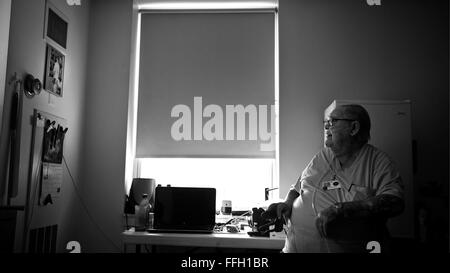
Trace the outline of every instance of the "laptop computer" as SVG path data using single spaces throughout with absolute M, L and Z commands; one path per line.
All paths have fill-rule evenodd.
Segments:
M 153 233 L 163 232 L 194 233 L 211 233 L 214 231 L 216 210 L 216 188 L 200 188 L 178 187 L 162 187 L 160 186 L 155 188 L 155 200 L 153 228 L 146 230 Z

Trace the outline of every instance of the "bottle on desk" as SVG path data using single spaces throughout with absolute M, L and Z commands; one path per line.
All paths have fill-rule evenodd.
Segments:
M 149 226 L 149 212 L 150 214 L 152 208 L 150 203 L 149 201 L 148 194 L 143 194 L 142 199 L 142 200 L 137 208 L 135 215 L 135 231 L 145 231 Z

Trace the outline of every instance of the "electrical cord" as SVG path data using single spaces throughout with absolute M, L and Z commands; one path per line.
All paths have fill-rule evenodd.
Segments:
M 148 245 L 144 245 L 144 247 L 146 251 L 146 253 L 151 253 L 151 252 L 148 247 Z
M 30 214 L 25 220 L 25 235 L 29 233 L 32 221 L 34 214 L 34 210 L 37 193 L 39 186 L 39 174 L 41 173 L 42 165 L 42 159 L 40 155 L 37 165 L 36 171 L 34 175 L 32 175 L 31 186 L 35 185 L 34 186 L 34 190 L 32 191 L 31 204 L 30 202 L 31 209 Z M 68 172 L 77 195 L 90 219 L 99 230 L 102 234 L 115 248 L 121 252 L 121 248 L 116 245 L 103 231 L 99 226 L 93 219 L 86 206 L 82 200 L 75 182 L 68 165 L 64 156 L 63 155 L 63 160 Z M 43 149 L 41 146 L 41 150 L 38 155 L 42 154 Z
M 67 169 L 76 193 L 78 198 L 80 201 L 86 213 L 90 219 L 91 221 L 97 228 L 107 241 L 108 241 L 120 252 L 122 252 L 121 248 L 116 245 L 104 232 L 101 227 L 97 224 L 92 216 L 89 211 L 87 207 L 83 201 L 80 194 L 78 190 L 78 188 L 73 177 L 71 173 L 68 165 L 64 156 L 63 155 L 63 160 L 65 165 Z
M 250 210 L 240 215 L 233 217 L 224 224 L 225 225 L 229 224 L 234 221 L 237 220 L 238 220 L 239 217 L 242 217 L 252 212 L 252 210 L 251 212 Z
M 233 222 L 234 221 L 239 220 L 239 217 L 242 217 L 252 212 L 253 211 L 249 210 L 244 213 L 240 215 L 232 217 L 226 222 L 222 224 L 223 223 L 216 223 L 215 228 L 214 226 L 214 231 L 219 232 L 223 231 L 223 227 L 224 227 L 229 224 Z

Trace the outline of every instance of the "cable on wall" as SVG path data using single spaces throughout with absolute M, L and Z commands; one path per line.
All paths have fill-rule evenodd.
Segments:
M 75 190 L 77 196 L 81 203 L 83 207 L 83 208 L 91 221 L 96 227 L 107 241 L 113 246 L 120 252 L 121 252 L 121 248 L 114 243 L 106 234 L 102 229 L 96 222 L 90 213 L 89 210 L 86 205 L 83 201 L 80 194 L 77 186 L 73 177 L 71 173 L 68 165 L 64 156 L 63 155 L 63 160 L 70 177 Z

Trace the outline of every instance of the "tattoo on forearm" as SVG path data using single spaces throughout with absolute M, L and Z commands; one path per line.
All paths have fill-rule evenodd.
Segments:
M 349 202 L 340 204 L 340 211 L 345 218 L 365 218 L 367 217 L 388 218 L 396 216 L 402 213 L 404 209 L 404 202 L 401 198 L 391 195 L 384 194 L 361 201 Z

